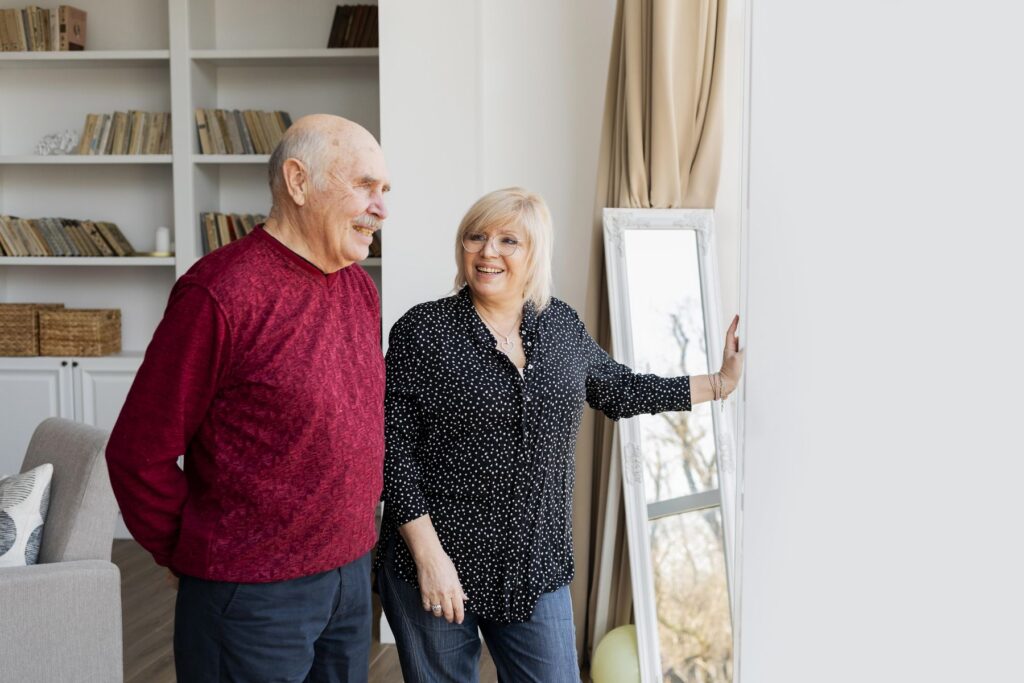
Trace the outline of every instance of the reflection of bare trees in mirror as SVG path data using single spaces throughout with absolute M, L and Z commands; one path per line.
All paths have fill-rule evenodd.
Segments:
M 712 508 L 653 521 L 650 526 L 652 562 L 656 595 L 664 680 L 703 683 L 725 683 L 732 680 L 732 651 L 731 620 L 725 575 L 724 550 L 720 509 Z M 653 488 L 653 500 L 663 500 L 678 495 L 714 489 L 718 486 L 713 436 L 710 421 L 692 412 L 662 413 L 651 421 L 643 436 L 648 485 Z M 677 348 L 677 366 L 670 371 L 679 375 L 706 372 L 706 351 L 700 301 L 689 299 L 668 320 Z M 686 480 L 685 492 L 678 491 L 682 482 L 672 482 L 681 476 Z
M 657 520 L 651 523 L 652 557 L 663 674 L 666 681 L 680 680 L 699 683 L 729 683 L 732 679 L 732 648 L 731 625 L 723 556 L 720 543 L 712 533 L 703 513 L 687 513 Z
M 701 315 L 700 302 L 688 296 L 684 301 L 679 311 L 670 314 L 671 329 L 678 346 L 680 360 L 679 365 L 680 374 L 686 374 L 688 365 L 688 354 L 692 337 L 696 337 L 697 349 L 701 358 L 706 358 L 707 354 L 706 341 L 703 334 L 703 320 L 697 316 Z

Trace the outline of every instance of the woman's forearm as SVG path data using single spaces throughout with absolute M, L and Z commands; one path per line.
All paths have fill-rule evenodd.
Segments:
M 423 515 L 399 527 L 399 532 L 409 548 L 414 560 L 419 564 L 421 559 L 444 551 L 442 547 L 429 515 Z
M 716 388 L 721 381 L 720 391 L 726 398 L 735 388 L 735 383 L 724 375 L 717 373 L 714 375 L 696 375 L 690 376 L 690 389 L 691 405 L 695 405 L 713 400 L 721 396 L 716 396 Z

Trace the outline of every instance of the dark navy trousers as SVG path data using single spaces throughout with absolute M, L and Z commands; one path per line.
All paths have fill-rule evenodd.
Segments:
M 261 682 L 329 683 L 367 681 L 372 622 L 370 571 L 370 553 L 337 569 L 291 580 L 258 584 L 209 581 L 187 576 L 180 577 L 175 616 L 174 652 L 178 683 Z

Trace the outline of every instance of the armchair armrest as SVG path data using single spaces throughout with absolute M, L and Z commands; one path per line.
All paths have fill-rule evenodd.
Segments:
M 5 680 L 30 681 L 122 681 L 122 627 L 119 571 L 115 564 L 100 560 L 84 560 L 0 569 L 0 656 Z

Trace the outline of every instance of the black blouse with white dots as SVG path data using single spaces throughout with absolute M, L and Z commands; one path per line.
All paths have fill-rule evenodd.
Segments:
M 466 608 L 481 617 L 503 623 L 528 622 L 540 595 L 560 588 L 573 578 L 572 513 L 575 444 L 585 401 L 614 420 L 636 414 L 691 409 L 689 377 L 666 378 L 634 372 L 611 359 L 589 335 L 574 309 L 555 298 L 539 315 L 529 301 L 524 307 L 520 330 L 527 362 L 522 376 L 509 358 L 496 348 L 496 341 L 476 312 L 465 286 L 457 295 L 413 307 L 392 327 L 386 359 L 386 449 L 383 496 L 385 507 L 379 547 L 393 552 L 378 552 L 377 564 L 393 553 L 395 573 L 417 586 L 417 568 L 397 528 L 428 513 L 442 545 L 455 566 L 468 599 Z

